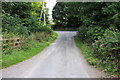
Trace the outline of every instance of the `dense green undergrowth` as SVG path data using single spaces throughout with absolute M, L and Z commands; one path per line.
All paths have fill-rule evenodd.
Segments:
M 93 66 L 100 69 L 101 70 L 107 73 L 103 76 L 103 77 L 107 78 L 112 77 L 116 78 L 119 77 L 119 73 L 115 72 L 117 71 L 115 68 L 115 71 L 113 67 L 118 65 L 112 64 L 111 63 L 113 62 L 104 64 L 102 60 L 101 62 L 101 59 L 97 58 L 95 54 L 94 55 L 94 50 L 92 46 L 87 43 L 85 43 L 82 41 L 81 40 L 79 37 L 75 37 L 75 42 L 77 46 L 80 50 L 81 52 L 85 57 L 88 63 Z
M 83 43 L 83 45 L 81 46 L 85 47 L 83 52 L 84 53 L 88 56 L 87 58 L 90 63 L 90 64 L 100 66 L 98 65 L 102 66 L 104 71 L 109 73 L 115 78 L 119 76 L 119 75 L 116 74 L 120 74 L 120 21 L 120 2 L 111 2 L 113 3 L 107 2 L 97 2 L 91 3 L 85 2 L 77 2 L 79 3 L 73 2 L 59 2 L 54 6 L 53 11 L 53 17 L 54 21 L 56 24 L 56 26 L 61 26 L 60 28 L 62 28 L 62 26 L 67 28 L 75 27 L 79 28 L 78 31 L 77 36 L 80 40 L 78 41 Z M 89 46 L 91 49 L 91 50 L 88 48 Z M 97 7 L 94 7 L 95 6 Z
M 1 68 L 9 67 L 9 66 L 17 63 L 27 59 L 35 55 L 41 51 L 53 41 L 54 41 L 57 36 L 58 35 L 54 32 L 53 31 L 51 27 L 48 23 L 48 10 L 49 9 L 45 8 L 46 9 L 44 13 L 45 14 L 41 13 L 42 9 L 42 6 L 46 7 L 46 3 L 38 2 L 3 2 L 2 5 L 2 39 L 3 37 L 2 44 L 2 66 Z M 43 15 L 46 14 L 45 16 Z M 1 27 L 0 29 L 1 31 Z
M 97 58 L 94 58 L 96 57 L 92 54 L 93 52 L 92 48 L 86 44 L 85 44 L 81 41 L 80 40 L 78 37 L 75 37 L 75 41 L 78 48 L 80 48 L 80 49 L 83 55 L 84 53 L 85 57 L 89 63 L 90 65 L 94 65 L 99 64 Z
M 2 68 L 5 68 L 20 62 L 30 58 L 35 55 L 42 51 L 45 47 L 49 46 L 51 42 L 52 43 L 57 37 L 57 33 L 53 32 L 52 34 L 47 41 L 41 42 L 36 41 L 32 42 L 34 41 L 28 42 L 30 43 L 29 46 L 23 46 L 23 48 L 16 49 L 11 52 L 12 53 L 7 55 L 3 54 L 2 57 Z

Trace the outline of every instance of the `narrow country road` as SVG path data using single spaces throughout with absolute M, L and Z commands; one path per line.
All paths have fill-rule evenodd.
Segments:
M 97 78 L 102 76 L 102 72 L 88 65 L 82 54 L 80 54 L 80 52 L 78 48 L 76 46 L 74 42 L 74 37 L 76 34 L 76 32 L 72 31 L 57 31 L 58 35 L 59 35 L 57 39 L 48 47 L 42 51 L 42 52 L 35 56 L 30 59 L 26 60 L 22 62 L 12 66 L 4 69 L 2 70 L 3 78 Z

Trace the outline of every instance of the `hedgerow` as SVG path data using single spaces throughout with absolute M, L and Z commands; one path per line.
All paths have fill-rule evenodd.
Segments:
M 3 2 L 2 5 L 2 31 L 3 39 L 9 39 L 17 37 L 17 38 L 19 37 L 20 38 L 24 38 L 24 42 L 23 40 L 24 45 L 22 46 L 26 46 L 27 45 L 29 47 L 30 42 L 33 41 L 33 36 L 34 38 L 35 36 L 34 41 L 43 42 L 47 42 L 47 41 L 51 36 L 53 33 L 52 29 L 50 28 L 52 27 L 46 24 L 45 26 L 43 23 L 43 16 L 41 16 L 41 21 L 40 18 L 42 7 L 42 2 Z M 7 49 L 9 50 L 7 50 L 2 53 L 12 54 L 8 52 L 11 52 L 10 48 L 12 47 L 9 45 L 7 46 L 11 47 Z M 47 17 L 48 15 L 46 15 L 46 19 L 47 21 Z M 47 12 L 45 13 L 47 14 Z M 5 42 L 4 44 L 6 44 Z
M 77 36 L 83 43 L 88 45 L 88 46 L 92 47 L 93 51 L 94 52 L 88 53 L 96 57 L 99 63 L 98 64 L 102 66 L 104 71 L 108 72 L 112 74 L 120 74 L 120 36 L 120 2 L 111 2 L 113 3 L 107 2 L 91 2 L 87 3 L 83 2 L 58 2 L 54 8 L 53 10 L 53 14 L 54 22 L 55 22 L 57 26 L 64 26 L 68 27 L 70 26 L 79 28 L 77 35 Z M 92 63 L 94 64 L 94 60 Z M 96 62 L 95 64 L 97 65 Z

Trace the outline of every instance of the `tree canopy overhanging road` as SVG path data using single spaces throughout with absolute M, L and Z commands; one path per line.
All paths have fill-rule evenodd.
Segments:
M 0 28 L 0 31 L 2 31 L 2 34 L 0 34 L 0 47 L 2 47 L 2 53 L 0 56 L 0 61 L 2 65 L 0 69 L 3 68 L 3 77 L 6 78 L 93 78 L 97 78 L 103 76 L 103 71 L 108 74 L 103 77 L 119 78 L 120 76 L 120 19 L 120 2 L 63 2 L 57 2 L 53 9 L 53 13 L 52 15 L 53 19 L 49 22 L 48 8 L 46 8 L 46 2 L 2 2 L 2 28 Z M 101 69 L 101 71 L 89 66 L 88 63 L 93 66 Z M 56 32 L 53 30 L 59 30 Z M 53 41 L 56 39 L 55 43 Z M 52 44 L 49 46 L 50 42 Z

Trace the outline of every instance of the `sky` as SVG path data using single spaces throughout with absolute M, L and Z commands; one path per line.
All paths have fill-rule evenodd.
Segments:
M 51 19 L 52 17 L 51 13 L 52 15 L 52 10 L 56 3 L 56 0 L 46 0 L 47 4 L 47 6 L 45 7 L 49 8 L 49 14 L 50 14 L 49 18 Z

